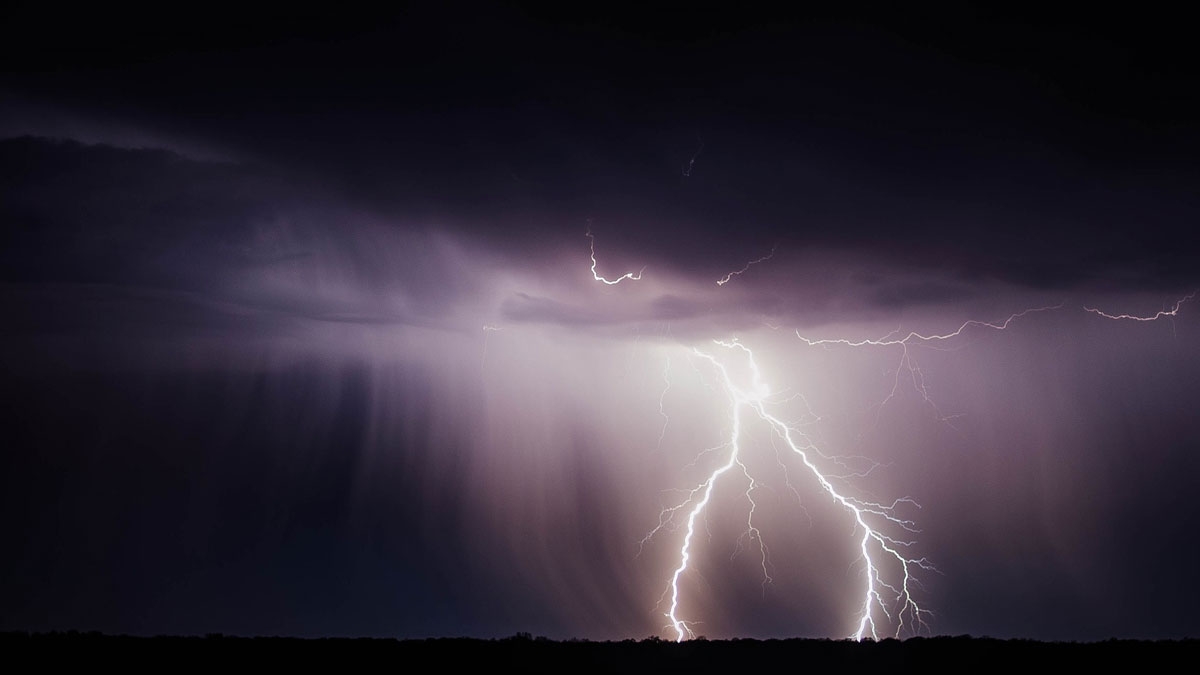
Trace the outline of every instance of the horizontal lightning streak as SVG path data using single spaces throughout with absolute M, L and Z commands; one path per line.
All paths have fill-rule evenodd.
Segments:
M 1028 309 L 1012 314 L 1002 322 L 988 322 L 976 320 L 966 321 L 951 333 L 926 335 L 913 331 L 901 338 L 890 337 L 896 332 L 878 339 L 866 339 L 855 341 L 844 339 L 827 339 L 813 340 L 805 337 L 796 331 L 797 337 L 810 346 L 838 345 L 851 347 L 907 345 L 913 342 L 925 342 L 946 341 L 961 335 L 967 328 L 975 326 L 1001 331 L 1006 330 L 1013 321 L 1032 313 L 1062 309 L 1063 304 Z
M 1129 320 L 1143 322 L 1155 321 L 1165 317 L 1173 317 L 1177 316 L 1181 306 L 1195 297 L 1200 291 L 1200 289 L 1193 291 L 1176 302 L 1171 310 L 1162 310 L 1151 316 L 1138 316 L 1126 314 L 1115 315 L 1106 313 L 1098 309 L 1085 306 L 1085 311 L 1113 320 Z
M 796 336 L 808 346 L 840 346 L 853 348 L 898 346 L 901 352 L 891 389 L 887 395 L 876 407 L 876 423 L 878 423 L 878 415 L 886 404 L 898 395 L 901 384 L 901 373 L 906 370 L 914 389 L 932 410 L 937 420 L 954 429 L 951 420 L 959 416 L 943 414 L 931 396 L 925 382 L 925 374 L 909 349 L 913 345 L 948 341 L 961 336 L 968 328 L 977 327 L 1000 331 L 1007 330 L 1014 321 L 1033 313 L 1046 312 L 1061 309 L 1065 304 L 1061 303 L 1055 305 L 1030 308 L 1012 314 L 1002 321 L 996 322 L 973 320 L 966 321 L 953 331 L 941 334 L 924 334 L 912 331 L 899 338 L 900 328 L 880 338 L 875 339 L 849 340 L 844 338 L 815 340 L 807 338 L 796 331 Z

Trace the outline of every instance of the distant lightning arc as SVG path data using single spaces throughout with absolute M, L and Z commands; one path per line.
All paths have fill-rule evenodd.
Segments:
M 1061 304 L 1027 309 L 1012 314 L 1002 322 L 989 322 L 974 320 L 970 320 L 963 323 L 955 330 L 948 333 L 926 335 L 913 331 L 901 338 L 890 337 L 896 333 L 877 339 L 866 339 L 855 341 L 844 339 L 827 339 L 813 340 L 805 337 L 796 331 L 797 337 L 809 346 L 818 346 L 839 345 L 851 347 L 907 345 L 916 342 L 932 342 L 949 340 L 959 336 L 968 328 L 976 326 L 1000 331 L 1005 330 L 1017 319 L 1032 313 L 1045 312 L 1060 309 L 1065 305 Z
M 1115 315 L 1104 312 L 1098 309 L 1085 306 L 1085 311 L 1093 313 L 1108 319 L 1117 320 L 1129 320 L 1143 322 L 1155 321 L 1162 318 L 1177 316 L 1181 306 L 1185 303 L 1193 299 L 1200 291 L 1199 289 L 1193 291 L 1176 302 L 1171 310 L 1162 310 L 1151 316 L 1138 316 L 1126 314 Z
M 636 281 L 641 280 L 645 267 L 643 266 L 636 274 L 631 272 L 625 274 L 615 279 L 608 279 L 598 274 L 597 269 L 597 261 L 595 253 L 594 240 L 594 236 L 588 228 L 586 235 L 589 238 L 590 246 L 591 270 L 594 280 L 609 285 L 615 285 L 625 280 Z
M 909 350 L 910 346 L 917 344 L 949 341 L 960 336 L 969 328 L 975 327 L 999 331 L 1007 330 L 1014 321 L 1030 314 L 1059 310 L 1065 305 L 1061 304 L 1026 309 L 1012 314 L 1001 322 L 990 322 L 975 320 L 964 321 L 956 330 L 941 334 L 924 334 L 912 331 L 901 337 L 895 337 L 899 330 L 880 338 L 874 339 L 850 340 L 842 338 L 816 340 L 805 337 L 796 331 L 797 338 L 809 346 L 821 346 L 826 347 L 839 346 L 852 348 L 897 346 L 902 349 L 891 390 L 879 405 L 880 409 L 896 396 L 900 388 L 902 371 L 907 371 L 913 387 L 935 414 L 938 420 L 954 428 L 949 422 L 954 416 L 943 415 L 929 393 L 925 383 L 925 374 Z
M 725 277 L 716 282 L 717 286 L 722 286 L 730 282 L 734 276 L 739 276 L 748 271 L 751 266 L 770 260 L 775 254 L 779 244 L 775 244 L 767 255 L 751 261 L 747 262 L 745 266 L 739 270 L 729 272 Z

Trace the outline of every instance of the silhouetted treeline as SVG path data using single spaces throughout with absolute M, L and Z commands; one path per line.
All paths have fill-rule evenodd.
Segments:
M 268 637 L 247 638 L 212 635 L 201 637 L 135 637 L 73 632 L 36 633 L 0 633 L 0 647 L 7 663 L 33 663 L 42 669 L 68 666 L 117 667 L 127 670 L 269 667 L 278 668 L 385 669 L 391 671 L 453 671 L 460 667 L 546 672 L 640 672 L 737 673 L 822 672 L 840 675 L 851 673 L 969 672 L 1065 666 L 1071 669 L 1133 667 L 1139 672 L 1161 672 L 1176 664 L 1194 664 L 1200 655 L 1200 640 L 1156 641 L 1112 640 L 1088 643 L 1044 642 L 959 636 L 856 642 L 848 640 L 697 640 L 680 644 L 655 638 L 609 642 L 579 640 L 557 641 L 522 633 L 499 640 L 452 638 L 415 640 L 327 638 L 311 639 Z

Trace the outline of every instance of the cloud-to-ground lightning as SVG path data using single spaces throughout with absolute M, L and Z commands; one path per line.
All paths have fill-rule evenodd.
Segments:
M 783 448 L 774 448 L 789 490 L 800 496 L 788 473 L 787 455 L 797 459 L 815 485 L 845 511 L 857 531 L 857 555 L 865 568 L 858 613 L 851 636 L 857 639 L 880 637 L 885 622 L 891 626 L 889 633 L 898 637 L 929 628 L 925 620 L 933 613 L 920 604 L 913 591 L 918 587 L 917 573 L 937 571 L 927 558 L 909 552 L 915 547 L 916 522 L 897 513 L 901 505 L 920 507 L 907 496 L 888 503 L 859 498 L 843 485 L 848 480 L 865 476 L 877 467 L 873 464 L 864 471 L 832 472 L 831 467 L 848 468 L 843 459 L 824 454 L 800 423 L 788 423 L 772 412 L 782 392 L 773 392 L 765 381 L 753 351 L 736 338 L 730 342 L 714 341 L 715 345 L 730 352 L 725 358 L 696 347 L 691 349 L 690 356 L 709 366 L 728 401 L 731 429 L 725 442 L 700 453 L 727 452 L 723 461 L 697 485 L 684 491 L 683 499 L 661 511 L 657 524 L 641 541 L 642 546 L 665 529 L 675 527 L 681 519 L 684 532 L 674 568 L 659 605 L 670 599 L 665 614 L 677 642 L 693 637 L 693 622 L 684 618 L 682 580 L 693 566 L 698 522 L 710 507 L 718 484 L 740 474 L 746 481 L 745 496 L 748 510 L 745 529 L 737 544 L 740 551 L 744 538 L 759 544 L 764 589 L 773 580 L 766 542 L 755 522 L 756 507 L 753 490 L 759 486 L 743 458 L 749 450 L 743 443 L 743 431 L 752 423 L 764 423 Z M 925 376 L 908 347 L 950 342 L 971 330 L 1007 331 L 1017 321 L 1034 314 L 1062 310 L 1064 303 L 1023 309 L 997 321 L 968 320 L 947 333 L 893 332 L 880 338 L 854 339 L 839 338 L 811 339 L 795 332 L 806 346 L 862 348 L 897 347 L 902 351 L 895 379 L 881 406 L 895 396 L 901 383 L 901 371 L 908 372 L 914 388 L 937 413 L 925 383 Z M 1153 321 L 1178 316 L 1181 307 L 1197 295 L 1196 290 L 1177 301 L 1171 308 L 1148 316 L 1111 314 L 1084 305 L 1085 310 L 1111 320 Z M 750 374 L 749 382 L 740 382 L 729 372 L 732 358 L 743 358 Z M 941 421 L 949 420 L 938 412 Z
M 682 582 L 694 565 L 698 523 L 710 507 L 718 485 L 739 474 L 745 482 L 742 494 L 748 506 L 744 530 L 738 539 L 734 555 L 743 550 L 743 541 L 757 544 L 764 589 L 774 580 L 767 542 L 757 524 L 755 490 L 760 487 L 743 456 L 753 449 L 745 446 L 742 432 L 750 424 L 762 424 L 772 435 L 772 451 L 788 489 L 799 499 L 800 493 L 789 474 L 787 458 L 803 467 L 805 476 L 843 511 L 854 528 L 855 554 L 863 567 L 862 588 L 850 637 L 878 639 L 882 633 L 899 637 L 928 630 L 927 618 L 933 614 L 917 598 L 920 572 L 938 572 L 927 557 L 914 553 L 917 524 L 899 510 L 921 507 L 907 496 L 888 503 L 858 496 L 848 482 L 869 475 L 878 465 L 866 458 L 840 458 L 826 454 L 806 431 L 804 422 L 787 422 L 771 410 L 786 400 L 766 383 L 753 350 L 737 339 L 712 343 L 727 351 L 724 357 L 699 348 L 691 348 L 688 359 L 707 364 L 728 403 L 730 426 L 725 442 L 700 452 L 700 457 L 716 452 L 724 453 L 722 462 L 699 483 L 683 491 L 683 498 L 660 511 L 657 524 L 641 539 L 639 550 L 665 530 L 682 526 L 683 533 L 674 567 L 659 602 L 677 642 L 694 637 L 694 621 L 685 618 Z M 879 405 L 880 409 L 898 394 L 904 372 L 941 423 L 954 417 L 942 415 L 926 387 L 926 377 L 910 347 L 946 344 L 973 330 L 1002 332 L 1029 315 L 1061 310 L 1066 303 L 1027 308 L 996 321 L 966 320 L 950 331 L 941 333 L 896 330 L 878 338 L 808 338 L 796 330 L 796 338 L 809 347 L 842 348 L 900 348 L 900 358 L 890 390 Z M 1177 316 L 1183 304 L 1193 299 L 1199 291 L 1193 291 L 1168 308 L 1149 316 L 1112 314 L 1084 305 L 1086 311 L 1111 320 L 1153 321 Z M 671 360 L 667 360 L 658 406 L 663 422 L 656 447 L 661 448 L 670 420 L 664 403 L 671 388 Z M 611 285 L 623 280 L 640 278 L 640 272 L 609 280 L 596 273 L 594 238 L 589 230 L 593 279 Z M 750 262 L 716 282 L 720 286 L 776 254 L 775 246 L 768 254 Z M 742 358 L 750 374 L 749 382 L 741 382 L 730 372 L 731 359 Z M 847 459 L 867 460 L 868 469 L 854 469 Z
M 764 262 L 771 259 L 775 255 L 778 245 L 776 243 L 768 254 L 757 259 L 751 260 L 740 270 L 732 271 L 727 274 L 721 279 L 716 282 L 718 286 L 722 286 L 730 282 L 734 276 L 739 276 L 748 271 L 751 266 Z
M 745 423 L 744 413 L 748 411 L 765 424 L 806 469 L 821 491 L 843 508 L 861 535 L 857 545 L 860 558 L 865 565 L 865 579 L 860 613 L 852 636 L 878 638 L 880 621 L 885 617 L 895 624 L 895 635 L 922 627 L 930 610 L 922 608 L 913 594 L 916 570 L 935 570 L 927 559 L 911 555 L 906 551 L 914 544 L 905 538 L 917 531 L 914 522 L 897 515 L 896 510 L 901 503 L 912 503 L 906 498 L 887 504 L 859 499 L 834 486 L 829 474 L 819 467 L 813 455 L 820 453 L 803 433 L 767 410 L 772 392 L 764 380 L 751 349 L 736 340 L 729 342 L 715 341 L 717 346 L 742 354 L 752 374 L 749 384 L 739 384 L 729 371 L 725 361 L 699 349 L 692 349 L 693 356 L 710 364 L 729 400 L 732 429 L 727 443 L 720 447 L 729 449 L 725 462 L 715 469 L 677 505 L 666 509 L 660 515 L 659 524 L 647 537 L 651 537 L 688 506 L 685 533 L 667 591 L 671 599 L 666 614 L 678 642 L 694 636 L 689 622 L 682 618 L 680 582 L 692 559 L 697 522 L 712 499 L 717 484 L 736 467 L 748 482 L 745 493 L 749 506 L 745 535 L 758 542 L 765 585 L 771 581 L 767 547 L 754 521 L 756 506 L 752 493 L 756 484 L 743 460 L 742 430 Z M 887 575 L 884 564 L 894 565 L 899 574 Z
M 625 280 L 635 281 L 640 280 L 645 269 L 644 267 L 636 273 L 629 272 L 615 279 L 608 279 L 598 274 L 597 269 L 597 261 L 595 253 L 594 237 L 589 228 L 586 232 L 586 235 L 589 239 L 591 266 L 591 270 L 594 280 L 609 285 L 615 285 Z

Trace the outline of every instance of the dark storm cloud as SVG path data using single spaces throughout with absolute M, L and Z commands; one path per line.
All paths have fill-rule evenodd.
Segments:
M 1 141 L 4 279 L 10 283 L 91 284 L 121 295 L 112 314 L 92 313 L 61 291 L 40 315 L 25 301 L 16 310 L 26 323 L 107 325 L 111 331 L 137 333 L 141 324 L 174 325 L 150 305 L 139 323 L 129 289 L 180 294 L 180 306 L 217 313 L 211 325 L 236 326 L 238 313 L 354 324 L 466 325 L 455 314 L 488 311 L 475 300 L 491 265 L 531 271 L 562 255 L 577 261 L 572 276 L 585 271 L 586 240 L 575 223 L 555 223 L 561 234 L 547 241 L 515 225 L 499 247 L 467 217 L 409 221 L 351 203 L 348 196 L 261 164 L 192 160 L 167 150 L 135 150 L 26 137 Z M 593 219 L 601 270 L 648 269 L 641 287 L 624 284 L 621 297 L 589 298 L 570 291 L 555 298 L 515 289 L 496 308 L 502 320 L 576 326 L 657 322 L 734 327 L 769 320 L 813 325 L 843 319 L 847 311 L 864 314 L 968 301 L 995 280 L 1049 291 L 1078 287 L 1142 289 L 1150 272 L 1179 284 L 1191 279 L 1174 269 L 1193 254 L 1186 242 L 1170 246 L 1174 254 L 1154 257 L 1144 269 L 1124 261 L 1126 248 L 1088 256 L 1072 244 L 1056 249 L 1034 237 L 1023 239 L 1026 252 L 1005 260 L 1003 274 L 962 260 L 965 253 L 944 241 L 926 241 L 927 252 L 912 253 L 913 241 L 866 240 L 855 246 L 826 236 L 799 242 L 783 241 L 775 256 L 718 288 L 715 281 L 746 263 L 730 259 L 731 250 L 761 257 L 746 241 L 757 239 L 753 228 L 725 233 L 714 228 L 674 233 L 669 225 L 638 228 Z M 1121 236 L 1101 227 L 1091 239 Z M 535 215 L 530 219 L 554 222 L 555 216 Z M 433 235 L 429 223 L 443 223 Z M 1061 241 L 1063 231 L 1046 234 Z
M 964 286 L 935 282 L 918 282 L 912 283 L 882 284 L 871 293 L 869 301 L 880 306 L 897 308 L 927 304 L 939 304 L 965 300 L 975 295 L 976 291 Z
M 565 255 L 576 260 L 571 292 L 558 298 L 516 291 L 497 307 L 502 320 L 571 326 L 714 320 L 724 325 L 757 324 L 764 316 L 802 318 L 809 325 L 833 318 L 832 312 L 856 306 L 898 308 L 967 298 L 968 287 L 937 281 L 873 281 L 862 272 L 840 285 L 818 270 L 831 268 L 821 251 L 784 251 L 720 288 L 715 283 L 722 270 L 680 259 L 679 251 L 636 250 L 619 230 L 598 243 L 603 268 L 650 261 L 645 282 L 625 282 L 634 296 L 594 298 L 578 295 L 578 284 L 587 282 L 585 238 L 576 230 L 564 235 L 561 246 L 549 247 L 518 232 L 491 262 L 470 251 L 489 250 L 469 228 L 446 227 L 437 235 L 346 202 L 347 198 L 253 164 L 193 160 L 165 150 L 135 149 L 26 137 L 0 141 L 3 180 L 0 213 L 5 222 L 3 259 L 5 282 L 29 289 L 46 303 L 39 315 L 31 301 L 13 301 L 24 323 L 101 328 L 112 335 L 135 335 L 150 323 L 156 332 L 206 323 L 197 312 L 211 312 L 205 331 L 220 325 L 233 330 L 246 312 L 260 315 L 259 333 L 276 317 L 278 326 L 295 319 L 364 324 L 447 324 L 459 310 L 484 311 L 473 304 L 488 265 L 504 264 L 514 271 L 539 269 L 539 257 Z M 878 276 L 896 263 L 866 250 L 836 256 Z M 179 309 L 162 314 L 158 298 L 177 293 Z M 59 291 L 45 294 L 29 284 L 53 284 Z M 67 284 L 89 284 L 72 300 Z M 149 303 L 139 319 L 135 297 Z M 95 298 L 107 292 L 114 298 L 97 306 Z M 109 306 L 106 312 L 88 311 L 88 307 Z M 715 234 L 700 233 L 703 242 Z
M 249 312 L 341 322 L 380 323 L 437 321 L 477 282 L 447 259 L 453 255 L 433 237 L 372 222 L 371 217 L 304 186 L 248 165 L 192 160 L 166 150 L 134 149 L 26 137 L 0 141 L 0 219 L 4 224 L 0 268 L 10 296 L 25 288 L 34 295 L 56 287 L 40 316 L 27 302 L 18 303 L 24 322 L 62 322 L 136 332 L 148 324 L 171 325 L 170 316 L 206 309 L 230 317 Z M 110 311 L 88 310 L 83 298 L 105 294 L 114 295 Z M 136 296 L 151 302 L 138 322 L 131 301 Z M 174 293 L 179 309 L 164 314 L 161 304 Z M 77 284 L 79 300 L 71 301 L 66 287 Z M 355 296 L 333 297 L 339 287 Z M 214 315 L 212 321 L 232 323 Z
M 202 139 L 320 182 L 384 213 L 461 230 L 517 257 L 542 241 L 567 242 L 591 219 L 609 248 L 698 275 L 725 274 L 777 242 L 786 247 L 853 248 L 970 279 L 995 279 L 1042 288 L 1096 287 L 1117 274 L 1128 287 L 1172 290 L 1195 281 L 1196 251 L 1186 238 L 1200 211 L 1195 163 L 1199 103 L 1171 38 L 1151 39 L 1145 26 L 1114 17 L 1044 17 L 1032 24 L 984 12 L 925 18 L 883 14 L 866 21 L 831 15 L 722 18 L 719 31 L 703 11 L 648 25 L 610 17 L 579 21 L 563 15 L 499 8 L 464 14 L 417 6 L 359 23 L 295 15 L 279 26 L 274 15 L 246 15 L 227 28 L 215 17 L 161 34 L 116 27 L 132 44 L 118 49 L 87 34 L 47 35 L 35 52 L 57 64 L 48 74 L 34 66 L 28 53 L 14 55 L 0 85 L 15 96 L 87 118 L 135 123 L 168 138 Z M 705 148 L 687 176 L 683 172 L 700 138 Z M 136 52 L 147 44 L 155 59 Z
M 227 268 L 240 263 L 248 233 L 255 224 L 269 219 L 289 196 L 265 178 L 235 165 L 193 161 L 163 150 L 128 150 L 27 137 L 0 141 L 0 174 L 3 178 L 0 208 L 5 224 L 4 268 L 5 281 L 71 281 L 183 285 L 222 266 Z

